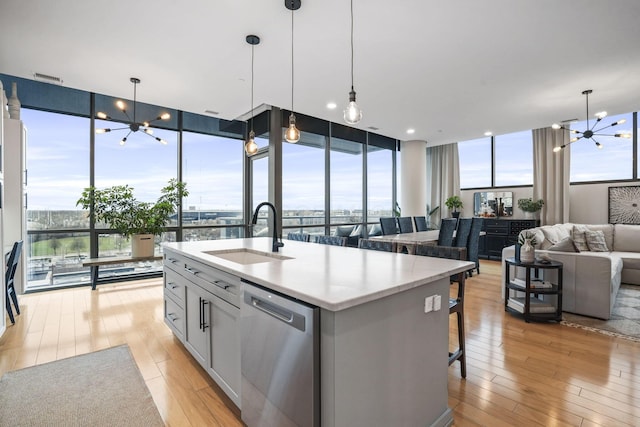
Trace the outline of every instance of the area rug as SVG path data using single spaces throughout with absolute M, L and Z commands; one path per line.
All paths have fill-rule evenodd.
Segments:
M 612 336 L 619 337 L 633 341 L 640 342 L 640 286 L 632 285 L 622 284 L 620 288 L 615 302 L 611 319 L 607 320 L 598 319 L 567 313 L 563 313 L 563 320 L 561 323 L 567 326 L 580 328 Z
M 115 347 L 6 373 L 0 380 L 0 426 L 117 426 L 138 427 L 165 426 L 127 345 Z

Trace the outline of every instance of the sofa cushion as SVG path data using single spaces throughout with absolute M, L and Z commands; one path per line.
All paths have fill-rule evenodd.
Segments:
M 595 252 L 609 252 L 605 239 L 604 233 L 600 230 L 596 231 L 591 231 L 587 230 L 589 231 L 585 231 L 585 235 L 588 246 L 590 251 Z
M 573 241 L 575 245 L 579 251 L 588 251 L 589 249 L 586 241 L 585 232 L 589 230 L 586 225 L 577 224 L 573 226 L 572 235 Z
M 612 255 L 616 255 L 622 259 L 624 267 L 622 268 L 627 269 L 640 270 L 640 252 L 621 252 L 617 251 L 612 253 Z
M 567 237 L 571 237 L 570 231 L 573 227 L 569 228 L 564 224 L 558 224 L 551 226 L 545 226 L 541 227 L 543 233 L 545 237 L 552 245 L 559 243 L 563 239 Z
M 602 231 L 604 235 L 606 245 L 609 250 L 612 250 L 614 243 L 614 228 L 613 224 L 586 224 L 587 228 L 591 231 Z
M 623 252 L 640 252 L 640 226 L 636 225 L 616 224 L 614 227 L 614 241 L 612 250 Z
M 576 246 L 572 238 L 570 237 L 566 237 L 559 242 L 552 246 L 546 250 L 552 251 L 573 252 L 580 252 Z

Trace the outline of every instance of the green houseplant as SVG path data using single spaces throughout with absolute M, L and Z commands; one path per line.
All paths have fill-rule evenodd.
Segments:
M 537 212 L 541 210 L 544 205 L 544 200 L 540 199 L 535 201 L 531 198 L 524 198 L 522 199 L 518 199 L 518 206 L 521 210 L 525 212 L 525 216 L 528 217 L 533 218 Z
M 171 179 L 165 187 L 161 189 L 161 195 L 155 203 L 143 202 L 136 199 L 133 194 L 133 188 L 127 185 L 120 185 L 102 189 L 90 187 L 84 189 L 81 196 L 76 205 L 80 205 L 84 210 L 90 210 L 90 215 L 94 221 L 104 223 L 108 226 L 127 238 L 133 236 L 132 243 L 132 257 L 153 256 L 153 236 L 158 235 L 164 232 L 172 214 L 177 210 L 182 198 L 188 196 L 185 183 L 178 183 L 176 179 Z M 146 253 L 140 253 L 137 249 L 146 249 Z M 140 248 L 141 244 L 146 248 Z
M 450 197 L 445 201 L 445 206 L 450 210 L 452 210 L 452 216 L 457 217 L 459 216 L 459 212 L 458 209 L 462 209 L 463 207 L 463 203 L 459 196 L 455 195 Z

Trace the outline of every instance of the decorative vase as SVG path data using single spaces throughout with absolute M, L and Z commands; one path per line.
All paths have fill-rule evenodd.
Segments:
M 17 96 L 17 83 L 13 82 L 12 85 L 12 89 L 10 98 L 8 100 L 8 109 L 9 115 L 11 119 L 20 120 L 20 110 L 21 104 Z
M 136 234 L 131 237 L 132 251 L 132 258 L 139 258 L 152 257 L 154 254 L 154 234 Z
M 531 243 L 531 239 L 525 239 L 523 244 L 520 249 L 520 262 L 525 263 L 533 263 L 535 260 L 535 248 Z

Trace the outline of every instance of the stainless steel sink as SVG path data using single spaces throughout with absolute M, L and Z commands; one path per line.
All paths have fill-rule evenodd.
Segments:
M 204 253 L 236 263 L 243 265 L 270 262 L 277 262 L 294 258 L 270 252 L 265 252 L 244 248 L 239 249 L 222 250 L 210 251 L 204 251 Z

